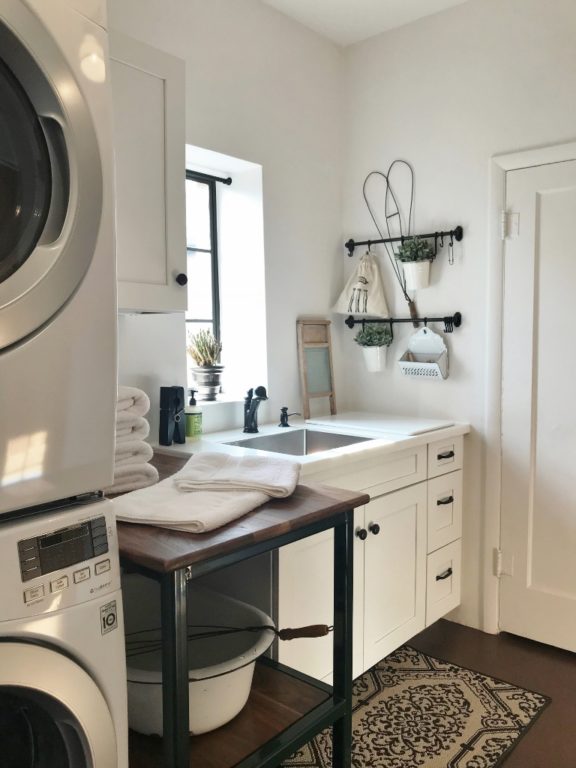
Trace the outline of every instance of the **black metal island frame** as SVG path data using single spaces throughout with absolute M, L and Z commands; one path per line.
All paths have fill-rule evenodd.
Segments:
M 159 582 L 161 587 L 163 692 L 163 739 L 131 734 L 130 767 L 139 768 L 275 768 L 324 728 L 333 726 L 333 768 L 350 768 L 352 731 L 352 600 L 353 578 L 353 510 L 369 501 L 368 495 L 322 486 L 298 486 L 292 497 L 269 502 L 238 521 L 206 534 L 189 534 L 150 526 L 119 523 L 118 532 L 121 561 L 126 569 L 136 571 Z M 329 686 L 267 658 L 258 661 L 254 684 L 247 707 L 232 721 L 216 731 L 199 736 L 190 736 L 188 725 L 189 691 L 188 687 L 187 602 L 187 582 L 192 579 L 329 529 L 334 529 L 334 611 L 333 642 L 334 664 L 333 685 Z M 258 679 L 263 680 L 265 717 L 261 717 L 256 743 L 255 729 L 247 726 L 252 699 L 258 707 Z M 307 711 L 297 712 L 280 700 L 291 685 L 296 686 L 295 698 L 306 703 Z M 267 721 L 266 737 L 262 740 L 262 721 Z

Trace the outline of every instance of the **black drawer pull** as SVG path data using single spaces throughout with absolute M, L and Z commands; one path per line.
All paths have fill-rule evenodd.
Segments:
M 188 280 L 187 275 L 183 273 L 179 273 L 176 277 L 175 279 L 177 283 L 181 286 L 185 286 L 187 284 Z
M 440 574 L 436 575 L 436 581 L 444 580 L 452 576 L 453 572 L 452 568 L 450 566 L 447 570 Z
M 355 534 L 359 539 L 363 541 L 367 538 L 368 534 L 366 530 L 366 529 L 361 528 L 361 529 L 356 530 Z
M 455 456 L 455 452 L 452 450 L 446 452 L 438 454 L 437 456 L 437 460 L 444 460 L 452 458 Z
M 452 504 L 454 501 L 454 497 L 455 496 L 451 495 L 450 496 L 442 498 L 443 499 L 437 499 L 437 502 L 436 502 L 438 506 Z
M 379 524 L 375 523 L 370 523 L 368 526 L 368 530 L 374 535 L 378 535 L 380 531 L 380 527 Z

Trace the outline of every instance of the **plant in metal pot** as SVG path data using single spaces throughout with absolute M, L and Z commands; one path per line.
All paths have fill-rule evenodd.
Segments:
M 412 237 L 404 240 L 395 255 L 396 259 L 402 263 L 403 268 L 406 281 L 406 289 L 411 290 L 427 287 L 429 283 L 429 278 L 430 264 L 435 256 L 433 248 L 427 240 L 416 237 Z
M 219 363 L 222 345 L 210 330 L 201 329 L 196 334 L 190 335 L 187 346 L 187 353 L 195 364 L 191 369 L 196 383 L 197 399 L 204 400 L 215 400 L 217 395 L 221 390 L 221 375 L 223 368 Z
M 362 347 L 366 366 L 369 372 L 377 372 L 382 370 L 385 362 L 386 354 L 386 350 L 393 340 L 392 328 L 384 324 L 370 323 L 365 323 L 360 331 L 354 336 L 354 341 Z

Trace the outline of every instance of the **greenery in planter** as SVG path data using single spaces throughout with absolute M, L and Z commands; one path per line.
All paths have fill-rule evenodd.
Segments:
M 209 367 L 218 365 L 218 362 L 222 347 L 221 342 L 215 338 L 211 331 L 203 329 L 196 334 L 190 336 L 187 348 L 187 352 L 198 367 Z
M 393 340 L 392 332 L 389 326 L 384 324 L 366 323 L 354 338 L 354 341 L 363 347 L 384 346 L 390 346 Z
M 434 252 L 429 242 L 418 237 L 414 237 L 409 239 L 405 239 L 395 255 L 396 259 L 404 263 L 409 262 L 432 261 L 434 258 Z

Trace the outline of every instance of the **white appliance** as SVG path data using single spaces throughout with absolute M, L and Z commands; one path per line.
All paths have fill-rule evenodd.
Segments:
M 0 592 L 0 738 L 3 768 L 128 768 L 128 737 L 123 620 L 115 521 L 110 502 L 101 500 L 58 512 L 30 517 L 25 520 L 6 522 L 0 525 L 0 561 L 2 565 L 2 588 Z
M 116 315 L 111 118 L 105 4 L 102 0 L 2 0 L 0 7 L 0 259 L 0 516 L 102 489 L 112 483 L 116 392 Z

